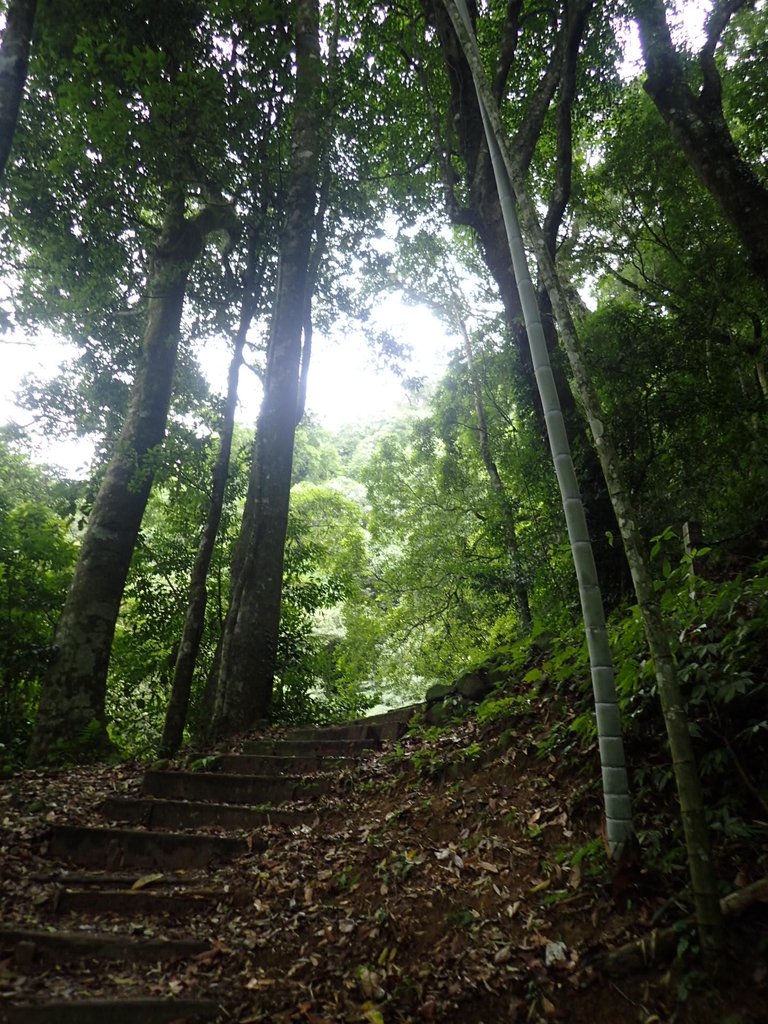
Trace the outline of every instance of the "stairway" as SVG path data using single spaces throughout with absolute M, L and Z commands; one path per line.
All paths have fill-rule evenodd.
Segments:
M 195 998 L 192 984 L 197 966 L 213 958 L 226 946 L 227 936 L 215 933 L 220 909 L 252 906 L 254 896 L 248 888 L 221 884 L 216 868 L 227 862 L 251 863 L 274 837 L 274 830 L 292 826 L 313 829 L 319 824 L 318 800 L 351 782 L 347 768 L 405 731 L 415 706 L 337 727 L 293 729 L 285 738 L 253 741 L 239 754 L 219 753 L 205 759 L 203 771 L 148 770 L 144 775 L 141 796 L 108 798 L 101 808 L 106 824 L 97 828 L 55 824 L 46 840 L 51 872 L 38 880 L 45 885 L 38 928 L 0 925 L 0 961 L 20 983 L 21 997 L 6 998 L 7 988 L 0 993 L 0 1024 L 179 1024 L 224 1019 L 237 982 L 223 980 L 221 998 Z M 141 964 L 147 991 L 136 991 L 135 970 L 119 974 L 126 964 Z M 29 985 L 30 995 L 24 999 L 24 980 L 32 976 L 47 982 Z M 186 971 L 184 991 L 173 981 L 176 971 Z M 94 988 L 106 990 L 102 998 L 88 995 Z M 152 920 L 150 929 L 135 922 Z

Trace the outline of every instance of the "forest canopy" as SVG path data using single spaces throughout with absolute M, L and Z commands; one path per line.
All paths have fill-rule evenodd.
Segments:
M 630 720 L 652 689 L 638 664 L 687 663 L 679 620 L 693 559 L 715 588 L 759 563 L 768 535 L 766 316 L 768 274 L 765 80 L 768 4 L 719 0 L 685 33 L 663 0 L 470 3 L 465 37 L 459 6 L 439 0 L 365 4 L 286 0 L 105 4 L 14 0 L 5 3 L 0 74 L 2 321 L 6 341 L 50 331 L 74 345 L 76 354 L 51 381 L 27 380 L 20 400 L 38 431 L 96 441 L 89 478 L 79 483 L 29 461 L 23 430 L 6 426 L 0 446 L 1 759 L 9 765 L 176 751 L 185 739 L 233 735 L 260 721 L 330 721 L 414 699 L 497 652 L 577 629 L 585 607 L 583 579 L 574 577 L 572 524 L 562 517 L 560 455 L 548 453 L 554 415 L 566 435 L 614 650 L 619 705 Z M 390 292 L 428 307 L 458 343 L 442 378 L 424 389 L 412 381 L 409 411 L 330 432 L 304 410 L 314 332 L 363 331 L 382 360 L 398 364 L 399 340 L 372 326 L 371 307 Z M 201 369 L 199 352 L 209 338 L 226 339 L 231 361 L 226 393 L 214 394 Z M 244 364 L 264 393 L 256 424 L 236 424 L 237 389 Z M 531 280 L 522 283 L 509 248 L 505 188 L 520 215 Z M 529 348 L 533 305 L 557 412 L 539 390 L 543 371 Z M 755 696 L 746 681 L 730 697 Z

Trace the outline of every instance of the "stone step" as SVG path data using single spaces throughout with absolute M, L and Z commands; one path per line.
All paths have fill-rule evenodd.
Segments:
M 229 891 L 180 890 L 175 892 L 168 892 L 147 890 L 85 888 L 81 889 L 60 889 L 52 895 L 52 910 L 59 914 L 78 914 L 123 917 L 134 920 L 140 915 L 150 916 L 173 915 L 184 917 L 206 911 L 222 904 L 230 906 L 248 906 L 252 900 L 252 894 L 243 890 Z
M 49 856 L 68 860 L 83 867 L 108 870 L 120 870 L 124 868 L 140 868 L 179 869 L 204 867 L 217 859 L 231 859 L 256 849 L 264 849 L 265 842 L 256 837 L 248 841 L 236 838 L 202 835 L 57 825 L 52 828 L 48 846 Z
M 77 960 L 91 959 L 139 963 L 172 962 L 193 957 L 210 949 L 208 941 L 189 939 L 167 939 L 145 938 L 122 934 L 69 931 L 58 932 L 0 927 L 0 950 L 11 956 L 15 967 L 25 974 L 40 963 L 65 963 Z
M 336 740 L 349 740 L 353 741 L 366 740 L 382 741 L 399 739 L 406 731 L 408 724 L 421 705 L 413 705 L 378 715 L 334 726 L 317 727 L 311 726 L 295 728 L 288 731 L 287 738 L 291 740 L 315 740 L 319 741 Z
M 110 821 L 135 823 L 154 828 L 176 828 L 217 827 L 228 830 L 253 829 L 266 825 L 285 825 L 312 824 L 316 818 L 311 812 L 276 808 L 262 809 L 228 804 L 198 803 L 181 800 L 164 800 L 152 798 L 131 798 L 109 797 L 102 806 L 103 815 Z
M 353 757 L 360 756 L 378 749 L 379 745 L 377 739 L 367 738 L 355 740 L 332 738 L 328 739 L 265 739 L 248 741 L 243 746 L 243 753 L 250 755 L 264 755 L 314 757 Z
M 0 1002 L 0 1024 L 106 1024 L 188 1024 L 213 1020 L 223 1009 L 217 1002 L 184 998 L 166 999 L 145 998 L 141 999 L 120 998 L 110 999 L 52 1001 L 44 1004 L 17 1005 L 13 1006 Z
M 376 725 L 381 723 L 396 722 L 403 722 L 407 723 L 419 712 L 425 710 L 426 705 L 422 702 L 420 702 L 365 717 L 366 718 L 357 721 L 364 721 L 370 724 Z
M 379 738 L 374 727 L 362 722 L 347 725 L 322 727 L 312 726 L 296 727 L 289 730 L 286 735 L 287 740 L 298 740 L 324 742 L 331 740 L 354 741 L 366 740 L 376 742 Z
M 50 886 L 49 903 L 54 914 L 78 913 L 135 917 L 141 914 L 179 913 L 184 916 L 221 904 L 234 907 L 250 906 L 254 895 L 249 887 L 211 888 L 199 883 L 198 872 L 167 872 L 150 874 L 59 871 L 33 873 L 30 877 L 37 882 Z
M 415 715 L 425 710 L 426 705 L 422 703 L 417 703 L 373 716 L 369 716 L 365 721 L 373 727 L 381 740 L 397 740 L 406 732 Z
M 46 884 L 54 884 L 59 886 L 108 887 L 130 889 L 139 882 L 147 884 L 147 873 L 127 872 L 83 871 L 62 870 L 48 871 L 49 872 L 32 872 L 29 877 L 34 881 Z M 196 871 L 181 870 L 156 873 L 157 877 L 152 880 L 152 887 L 164 887 L 185 886 L 197 877 Z
M 235 774 L 276 776 L 298 774 L 310 772 L 340 770 L 354 764 L 357 759 L 350 757 L 336 757 L 312 754 L 307 756 L 289 755 L 223 754 L 216 758 L 210 765 L 211 770 Z
M 145 773 L 142 788 L 144 795 L 166 799 L 254 805 L 306 800 L 328 791 L 335 781 L 330 778 L 307 779 L 301 776 L 287 776 L 279 777 L 201 772 L 161 771 L 153 770 Z

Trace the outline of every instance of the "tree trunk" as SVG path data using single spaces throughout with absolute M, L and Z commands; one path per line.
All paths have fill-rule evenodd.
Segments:
M 2 178 L 11 149 L 27 75 L 31 38 L 37 4 L 36 0 L 10 0 L 6 14 L 6 23 L 0 47 L 0 178 Z
M 708 37 L 699 57 L 703 76 L 703 85 L 697 96 L 686 81 L 684 61 L 674 47 L 667 22 L 663 0 L 634 0 L 633 13 L 638 25 L 647 77 L 644 86 L 699 180 L 713 197 L 735 231 L 746 251 L 751 268 L 768 289 L 768 190 L 751 168 L 741 157 L 725 120 L 722 105 L 722 85 L 714 58 L 715 48 L 731 14 L 744 3 L 723 4 L 721 12 L 715 11 L 707 21 Z
M 486 112 L 500 178 L 505 178 L 512 188 L 553 307 L 572 370 L 574 383 L 588 419 L 618 521 L 653 662 L 672 758 L 685 836 L 698 927 L 703 949 L 708 952 L 721 950 L 724 945 L 724 933 L 701 789 L 682 696 L 644 546 L 625 484 L 619 459 L 606 428 L 599 402 L 582 357 L 577 334 L 556 268 L 537 217 L 535 206 L 527 193 L 524 176 L 507 144 L 499 113 L 483 71 L 476 45 L 453 7 L 453 0 L 446 1 L 471 62 L 476 87 Z M 523 259 L 525 254 L 519 239 L 520 252 Z M 598 728 L 600 732 L 600 715 L 598 706 Z
M 507 233 L 509 248 L 522 305 L 536 378 L 540 393 L 577 576 L 592 676 L 603 781 L 606 837 L 612 855 L 618 858 L 633 836 L 632 818 L 621 726 L 601 595 L 582 503 L 550 363 L 535 289 L 529 270 L 515 211 L 510 180 L 502 163 L 498 138 L 501 127 L 489 121 L 489 107 L 498 115 L 498 108 L 493 100 L 488 98 L 483 87 L 487 85 L 482 70 L 465 0 L 443 0 L 471 68 L 482 114 Z
M 296 7 L 296 83 L 290 180 L 286 198 L 286 218 L 280 241 L 278 278 L 264 381 L 264 395 L 258 420 L 248 498 L 238 545 L 238 566 L 223 635 L 214 724 L 216 734 L 231 734 L 247 728 L 270 713 L 277 650 L 285 543 L 290 493 L 293 450 L 299 400 L 302 331 L 305 314 L 321 150 L 319 109 L 321 74 L 317 0 L 298 0 Z
M 192 221 L 183 218 L 184 195 L 178 191 L 168 203 L 163 229 L 153 255 L 148 282 L 149 302 L 140 362 L 126 419 L 88 520 L 75 571 L 56 634 L 54 658 L 44 679 L 29 757 L 31 764 L 59 758 L 74 760 L 94 758 L 108 749 L 105 715 L 106 681 L 112 642 L 127 574 L 152 482 L 157 449 L 164 437 L 172 389 L 185 289 L 190 268 L 202 250 L 207 232 L 222 227 L 225 208 L 208 207 Z
M 191 573 L 185 622 L 175 664 L 171 690 L 159 752 L 162 757 L 172 756 L 181 745 L 188 712 L 193 677 L 204 629 L 207 600 L 207 578 L 219 528 L 228 478 L 237 403 L 238 379 L 247 334 L 255 309 L 256 243 L 253 237 L 250 242 L 240 319 L 235 337 L 228 375 L 227 395 L 221 421 L 218 451 L 212 474 L 211 496 L 204 526 Z
M 532 360 L 495 177 L 483 135 L 482 118 L 469 66 L 441 0 L 421 0 L 428 18 L 436 26 L 451 91 L 451 112 L 465 169 L 468 207 L 461 207 L 454 197 L 448 204 L 452 222 L 470 226 L 478 236 L 486 264 L 498 286 L 512 340 L 519 360 L 519 377 L 525 402 L 533 410 L 542 440 L 547 445 L 547 429 Z M 604 542 L 605 535 L 618 529 L 604 483 L 593 461 L 585 421 L 573 398 L 549 315 L 542 316 L 548 355 L 559 404 L 569 436 L 574 442 L 580 480 L 590 479 L 583 495 L 588 519 L 598 536 L 593 551 L 602 580 L 611 579 L 611 598 L 618 598 L 629 575 L 621 552 Z M 570 132 L 565 129 L 570 118 L 576 59 L 592 0 L 580 0 L 568 11 L 539 88 L 528 104 L 513 143 L 523 168 L 529 166 L 547 113 L 559 86 L 562 93 L 558 102 L 558 153 L 560 157 L 570 144 Z M 564 173 L 558 173 L 548 220 L 549 237 L 556 235 L 568 191 Z M 508 76 L 515 44 L 511 41 L 500 46 L 509 51 L 503 63 Z M 503 86 L 500 73 L 494 83 L 494 93 L 499 96 Z M 508 38 L 516 32 L 512 21 L 504 25 Z

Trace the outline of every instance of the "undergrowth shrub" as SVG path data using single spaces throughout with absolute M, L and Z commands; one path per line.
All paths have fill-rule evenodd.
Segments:
M 737 576 L 725 580 L 707 578 L 706 551 L 700 551 L 675 562 L 669 550 L 677 543 L 672 531 L 665 531 L 653 544 L 659 596 L 679 675 L 711 825 L 725 838 L 736 842 L 755 837 L 756 822 L 768 820 L 768 558 L 763 558 Z M 674 868 L 682 859 L 682 838 L 679 831 L 674 778 L 654 674 L 638 606 L 615 608 L 608 622 L 639 831 L 650 856 L 662 867 Z M 596 731 L 587 648 L 581 624 L 563 630 L 555 642 L 536 652 L 529 638 L 505 648 L 505 660 L 518 671 L 477 709 L 481 723 L 509 720 L 520 714 L 535 691 L 540 697 L 552 691 L 559 706 L 538 741 L 540 752 L 583 761 L 583 751 L 596 748 Z
M 768 807 L 768 557 L 757 562 L 748 570 L 729 580 L 709 579 L 693 571 L 703 560 L 707 552 L 697 552 L 674 565 L 663 549 L 672 538 L 668 530 L 654 544 L 654 552 L 661 565 L 657 586 L 682 689 L 711 825 L 726 837 L 736 839 L 752 837 L 755 818 L 765 820 Z M 674 779 L 651 659 L 647 649 L 639 607 L 616 609 L 608 624 L 615 665 L 617 692 L 625 731 L 635 799 L 641 818 L 643 806 L 658 806 L 659 796 L 674 799 Z M 570 727 L 585 745 L 594 745 L 596 733 L 586 646 L 578 628 L 561 637 L 555 652 L 540 664 L 545 677 L 559 692 L 577 692 Z M 659 829 L 648 819 L 643 838 L 660 853 L 667 846 Z M 664 855 L 675 861 L 675 852 Z

